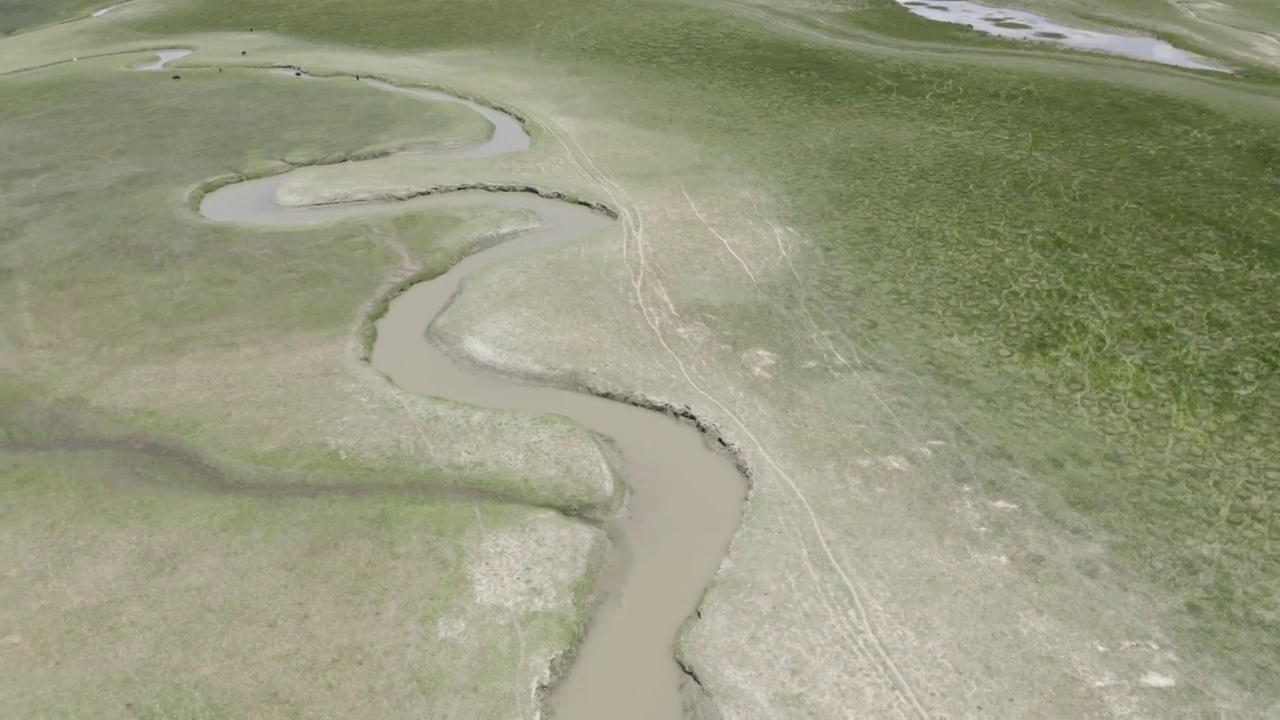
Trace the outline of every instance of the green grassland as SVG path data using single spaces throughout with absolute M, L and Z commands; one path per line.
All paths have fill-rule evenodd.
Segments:
M 12 717 L 113 718 L 380 717 L 499 716 L 513 708 L 534 706 L 528 690 L 541 671 L 534 659 L 570 646 L 581 629 L 579 618 L 558 609 L 510 613 L 481 606 L 473 596 L 476 548 L 489 534 L 526 533 L 529 522 L 564 523 L 521 507 L 405 501 L 404 497 L 271 497 L 207 492 L 197 470 L 167 459 L 104 450 L 50 454 L 7 453 L 0 458 L 0 513 L 7 589 L 3 617 L 7 671 L 0 696 Z
M 24 30 L 54 22 L 78 18 L 88 14 L 93 11 L 117 3 L 103 0 L 0 0 L 0 37 Z
M 436 459 L 414 438 L 427 431 L 434 445 L 482 446 L 511 433 L 476 428 L 494 415 L 414 398 L 398 400 L 388 384 L 371 372 L 351 374 L 361 351 L 347 347 L 354 328 L 365 323 L 360 310 L 376 311 L 378 287 L 405 257 L 422 267 L 415 274 L 439 272 L 479 234 L 522 218 L 499 210 L 454 211 L 373 220 L 314 231 L 259 234 L 194 222 L 184 193 L 210 178 L 258 175 L 404 145 L 419 147 L 483 137 L 484 122 L 457 106 L 427 104 L 332 81 L 309 81 L 281 97 L 282 80 L 251 71 L 180 70 L 180 82 L 166 74 L 121 71 L 144 56 L 99 58 L 4 78 L 7 102 L 0 115 L 8 164 L 3 182 L 10 298 L 18 312 L 7 319 L 23 376 L 44 395 L 152 433 L 175 435 L 205 451 L 263 466 L 311 472 L 312 480 L 365 478 L 370 482 L 422 482 L 485 489 L 507 497 L 518 491 L 535 503 L 590 514 L 613 501 L 577 479 L 601 468 L 593 439 L 564 422 L 547 418 L 509 418 L 529 437 L 556 438 L 580 449 L 579 464 L 549 458 L 540 468 L 514 446 L 503 466 Z
M 1276 493 L 1280 491 L 1280 325 L 1277 274 L 1280 270 L 1280 116 L 1265 72 L 1245 82 L 1150 68 L 1152 92 L 1106 82 L 1134 71 L 1134 64 L 1095 60 L 1096 78 L 1043 63 L 1021 72 L 993 63 L 949 63 L 941 56 L 866 54 L 805 42 L 723 9 L 673 2 L 430 3 L 200 0 L 153 17 L 145 27 L 151 31 L 265 29 L 300 37 L 365 47 L 435 50 L 491 48 L 569 66 L 630 122 L 649 129 L 679 128 L 718 157 L 721 169 L 765 178 L 781 195 L 783 219 L 816 243 L 801 261 L 803 274 L 818 279 L 807 301 L 860 349 L 865 365 L 904 378 L 897 390 L 916 421 L 962 438 L 968 456 L 984 463 L 986 484 L 1061 519 L 1084 517 L 1101 531 L 1121 564 L 1180 600 L 1189 636 L 1221 651 L 1246 686 L 1264 688 L 1280 675 L 1279 547 Z M 761 308 L 743 308 L 736 328 L 749 339 Z M 923 33 L 929 41 L 967 42 L 951 29 Z M 871 2 L 880 17 L 898 11 Z
M 1280 87 L 1273 70 L 1251 65 L 1237 79 L 1010 44 L 913 17 L 884 0 L 831 9 L 830 36 L 796 33 L 732 6 L 677 2 L 473 2 L 189 0 L 144 16 L 125 35 L 168 39 L 188 32 L 248 30 L 384 51 L 490 51 L 534 69 L 555 68 L 581 95 L 650 137 L 677 134 L 707 158 L 707 176 L 749 178 L 767 187 L 775 219 L 807 241 L 792 257 L 804 287 L 779 283 L 744 301 L 681 305 L 685 312 L 713 314 L 737 347 L 771 346 L 781 367 L 802 367 L 812 349 L 795 331 L 800 310 L 823 323 L 855 372 L 874 378 L 888 413 L 919 437 L 945 437 L 955 449 L 935 459 L 946 477 L 1028 508 L 1067 542 L 1103 544 L 1103 563 L 1072 570 L 1149 587 L 1165 601 L 1178 648 L 1212 655 L 1238 685 L 1267 701 L 1280 677 L 1280 437 Z M 7 295 L 16 309 L 5 328 L 28 397 L 52 396 L 131 428 L 174 435 L 219 459 L 371 482 L 388 474 L 447 482 L 464 468 L 413 465 L 413 442 L 387 440 L 399 415 L 378 404 L 342 434 L 330 431 L 352 408 L 331 389 L 351 380 L 336 364 L 356 323 L 353 314 L 385 279 L 399 238 L 427 265 L 441 260 L 433 235 L 458 240 L 501 218 L 446 213 L 376 220 L 272 237 L 184 222 L 180 189 L 223 173 L 265 173 L 413 138 L 467 138 L 483 131 L 465 116 L 319 83 L 298 84 L 284 98 L 277 81 L 232 70 L 179 70 L 184 79 L 122 72 L 117 57 L 0 79 L 0 152 L 9 159 L 0 175 Z M 70 471 L 22 459 L 14 483 L 43 507 L 82 507 L 47 485 Z M 491 489 L 495 482 L 537 500 L 540 486 L 500 457 L 460 484 Z M 526 422 L 484 436 L 487 419 L 467 421 L 483 447 L 515 433 L 532 446 L 541 430 Z M 269 513 L 271 525 L 289 525 L 290 507 L 264 508 L 237 497 L 215 513 Z M 418 409 L 433 432 L 447 437 L 459 416 L 440 409 Z M 1049 561 L 1030 552 L 1014 562 L 1050 587 Z M 551 446 L 588 455 L 584 439 L 557 425 Z M 413 508 L 394 510 L 404 532 L 418 521 L 461 527 Z M 1133 1 L 1123 11 L 1132 23 L 1166 18 Z M 563 508 L 565 491 L 601 503 L 590 491 L 556 489 L 541 500 Z M 659 147 L 646 182 L 668 182 Z M 214 528 L 211 546 L 239 547 L 230 530 Z M 363 510 L 316 526 L 359 522 Z M 558 475 L 551 460 L 533 479 Z

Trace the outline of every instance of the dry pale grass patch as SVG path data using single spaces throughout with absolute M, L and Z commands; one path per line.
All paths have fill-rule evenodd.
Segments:
M 0 505 L 6 596 L 3 613 L 4 703 L 20 716 L 83 717 L 446 717 L 464 707 L 468 717 L 503 715 L 517 699 L 528 709 L 547 663 L 579 631 L 571 591 L 589 568 L 585 560 L 556 565 L 557 557 L 591 557 L 598 532 L 549 513 L 508 506 L 303 497 L 280 501 L 204 494 L 184 481 L 183 470 L 169 462 L 106 453 L 51 456 L 6 455 Z M 483 603 L 495 581 L 483 550 L 496 544 L 536 547 L 538 555 L 521 567 L 528 579 L 497 607 Z M 447 618 L 465 618 L 465 643 L 439 630 Z M 142 486 L 159 479 L 172 489 Z

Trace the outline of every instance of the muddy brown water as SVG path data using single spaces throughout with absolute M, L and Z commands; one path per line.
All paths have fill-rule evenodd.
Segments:
M 228 185 L 203 197 L 199 210 L 208 220 L 244 226 L 293 227 L 418 208 L 495 205 L 528 209 L 539 216 L 542 226 L 467 257 L 439 277 L 417 284 L 392 302 L 387 313 L 378 323 L 370 364 L 406 391 L 495 409 L 564 416 L 611 439 L 619 451 L 630 494 L 621 515 L 608 524 L 614 550 L 601 579 L 599 601 L 573 663 L 552 694 L 549 705 L 555 716 L 567 720 L 673 720 L 682 716 L 681 683 L 687 682 L 673 656 L 679 626 L 695 611 L 702 593 L 714 577 L 736 527 L 745 497 L 745 482 L 732 461 L 693 426 L 651 410 L 556 387 L 526 383 L 454 358 L 430 340 L 428 330 L 470 274 L 491 265 L 586 238 L 606 229 L 614 220 L 582 205 L 519 192 L 499 193 L 471 190 L 391 202 L 351 203 L 300 208 L 279 206 L 274 200 L 285 175 Z M 489 156 L 528 149 L 532 142 L 518 119 L 471 101 L 433 91 L 370 81 L 362 85 L 431 101 L 460 103 L 490 120 L 494 133 L 485 143 L 436 155 L 441 159 Z M 164 61 L 146 68 L 161 69 Z

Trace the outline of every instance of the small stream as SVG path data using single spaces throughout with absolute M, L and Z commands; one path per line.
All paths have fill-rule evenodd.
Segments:
M 682 674 L 673 656 L 679 626 L 695 611 L 703 591 L 714 578 L 738 522 L 747 489 L 733 461 L 695 427 L 658 412 L 570 390 L 525 383 L 454 358 L 429 339 L 428 329 L 469 275 L 490 265 L 588 238 L 609 228 L 614 219 L 582 205 L 523 192 L 458 191 L 403 200 L 285 208 L 274 201 L 286 174 L 224 186 L 204 197 L 198 210 L 207 220 L 240 226 L 287 229 L 357 217 L 435 207 L 498 205 L 533 211 L 542 226 L 465 258 L 443 275 L 416 285 L 394 300 L 380 321 L 370 363 L 403 390 L 495 409 L 564 416 L 612 440 L 620 451 L 630 495 L 623 513 L 609 526 L 614 545 L 608 569 L 602 574 L 601 597 L 575 661 L 554 692 L 551 703 L 556 716 L 568 720 L 675 720 L 682 717 L 680 690 Z M 412 96 L 426 101 L 459 103 L 486 118 L 494 128 L 489 140 L 471 147 L 429 154 L 443 162 L 523 151 L 531 147 L 531 139 L 518 119 L 484 105 L 436 91 L 365 80 L 360 86 Z M 190 51 L 161 51 L 159 60 L 138 69 L 158 70 Z M 294 70 L 275 73 L 293 81 Z

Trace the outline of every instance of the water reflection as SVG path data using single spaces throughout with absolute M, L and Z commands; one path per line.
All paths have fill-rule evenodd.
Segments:
M 1057 43 L 1077 49 L 1099 51 L 1131 58 L 1187 68 L 1228 72 L 1228 69 L 1210 60 L 1182 50 L 1155 38 L 1078 29 L 1057 24 L 1043 17 L 1026 11 L 991 7 L 963 0 L 894 0 L 914 14 L 933 20 L 969 26 L 979 31 L 1002 37 L 1022 40 Z

